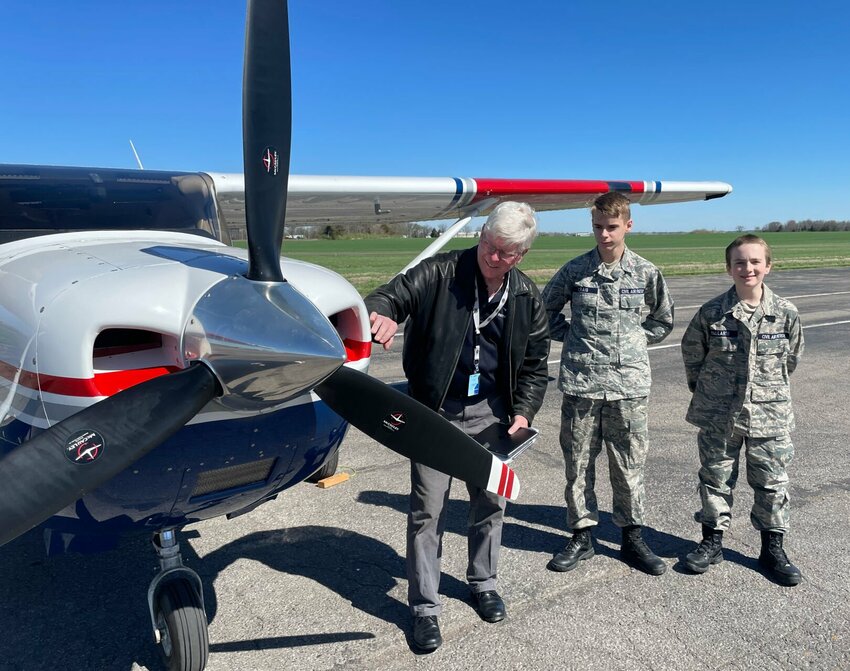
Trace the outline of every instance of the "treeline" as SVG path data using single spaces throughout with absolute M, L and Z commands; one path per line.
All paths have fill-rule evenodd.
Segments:
M 287 227 L 285 232 L 288 237 L 310 239 L 325 238 L 329 239 L 356 238 L 373 236 L 380 237 L 399 237 L 418 238 L 437 237 L 446 227 L 445 223 L 437 227 L 417 223 L 384 223 L 378 224 L 322 225 L 310 225 L 291 227 Z
M 789 220 L 784 223 L 777 221 L 773 221 L 759 229 L 766 232 L 825 231 L 846 231 L 850 230 L 850 221 L 822 220 L 805 220 L 799 221 L 793 220 Z
M 425 223 L 394 223 L 335 225 L 310 225 L 287 227 L 285 233 L 287 238 L 306 239 L 337 239 L 371 237 L 436 238 L 449 226 L 444 222 L 437 225 Z M 789 220 L 785 222 L 773 221 L 755 230 L 764 232 L 831 231 L 850 231 L 850 221 L 824 220 L 810 220 Z M 542 232 L 547 236 L 586 236 L 592 234 L 588 232 Z M 231 227 L 231 239 L 245 239 L 246 233 L 243 227 Z M 695 229 L 689 233 L 711 233 L 719 231 L 711 229 Z M 467 235 L 477 233 L 478 227 L 466 230 Z M 739 232 L 744 232 L 744 227 L 740 226 L 735 229 Z M 639 232 L 638 234 L 652 235 L 654 232 Z

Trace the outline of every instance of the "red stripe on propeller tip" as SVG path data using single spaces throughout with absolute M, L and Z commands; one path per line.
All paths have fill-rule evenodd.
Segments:
M 500 496 L 504 496 L 504 492 L 507 479 L 507 471 L 509 470 L 505 463 L 501 463 L 501 471 L 499 485 L 496 493 Z

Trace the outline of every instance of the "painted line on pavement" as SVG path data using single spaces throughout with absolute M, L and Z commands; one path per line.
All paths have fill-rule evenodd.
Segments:
M 842 321 L 837 321 L 818 324 L 805 325 L 801 328 L 808 329 L 831 326 L 837 325 L 850 324 L 850 320 L 840 320 Z M 648 347 L 647 350 L 650 351 L 665 349 L 670 348 L 680 347 L 680 343 L 671 343 L 673 344 L 657 345 Z M 560 358 L 546 361 L 550 365 L 560 363 Z
M 831 296 L 847 294 L 850 294 L 850 291 L 835 291 L 837 292 L 832 292 L 809 294 L 804 294 L 792 296 L 781 296 L 789 300 L 795 300 L 809 298 Z M 676 309 L 696 309 L 702 306 L 702 304 L 698 305 L 676 306 Z

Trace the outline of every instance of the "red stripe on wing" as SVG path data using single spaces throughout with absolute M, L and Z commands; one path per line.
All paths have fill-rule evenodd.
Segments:
M 600 194 L 615 190 L 623 191 L 623 186 L 628 186 L 631 193 L 644 193 L 644 181 L 592 180 L 560 180 L 475 178 L 477 189 L 476 200 L 494 196 L 539 195 Z M 612 189 L 612 185 L 616 185 L 621 188 Z
M 509 179 L 494 179 L 485 178 L 476 180 L 477 188 L 472 204 L 489 199 L 525 201 L 540 211 L 589 207 L 598 195 L 614 191 L 628 194 L 644 194 L 645 184 L 641 181 L 563 180 Z

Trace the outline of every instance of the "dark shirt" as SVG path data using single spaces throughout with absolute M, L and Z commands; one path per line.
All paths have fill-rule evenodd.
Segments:
M 479 367 L 479 393 L 473 397 L 468 395 L 469 378 L 474 372 L 474 346 L 476 338 L 474 322 L 470 319 L 462 349 L 447 394 L 449 398 L 465 401 L 475 402 L 498 393 L 499 355 L 505 324 L 506 303 L 500 311 L 481 331 L 478 340 L 480 346 Z M 478 281 L 478 293 L 480 310 L 479 321 L 484 322 L 499 305 L 504 289 L 504 285 L 489 301 L 486 292 L 486 285 L 479 274 Z

